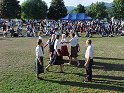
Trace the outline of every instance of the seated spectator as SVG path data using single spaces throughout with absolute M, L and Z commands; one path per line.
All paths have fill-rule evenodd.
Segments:
M 5 29 L 3 32 L 3 36 L 6 37 L 7 37 L 7 31 Z
M 124 36 L 124 31 L 122 31 L 121 36 Z
M 10 33 L 12 38 L 14 35 L 14 28 L 10 28 Z

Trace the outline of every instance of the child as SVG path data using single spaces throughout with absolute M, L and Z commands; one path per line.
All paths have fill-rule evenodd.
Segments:
M 36 53 L 36 61 L 35 65 L 36 77 L 38 79 L 40 79 L 39 76 L 40 73 L 44 73 L 43 59 L 43 55 L 44 57 L 43 52 L 43 51 L 41 47 L 42 45 L 43 47 L 42 40 L 40 39 L 38 39 L 37 44 L 36 51 L 35 49 Z
M 44 55 L 44 49 L 43 45 L 44 47 L 44 42 L 42 36 L 42 31 L 39 31 L 38 35 L 38 39 L 42 40 L 43 47 L 42 45 L 41 47 Z
M 40 30 L 38 34 L 39 39 L 41 39 L 43 43 L 42 33 Z

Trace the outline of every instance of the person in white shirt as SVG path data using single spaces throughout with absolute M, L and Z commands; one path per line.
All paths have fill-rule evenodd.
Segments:
M 81 51 L 80 50 L 80 47 L 78 43 L 78 38 L 79 38 L 77 34 L 75 32 L 75 37 L 74 37 L 77 41 L 77 46 L 76 44 L 77 52 Z
M 60 50 L 61 50 L 61 44 L 59 43 L 61 43 L 59 39 L 59 35 L 56 35 L 56 38 L 54 46 L 54 55 L 52 61 L 52 65 L 60 65 L 60 71 L 62 74 L 63 70 L 63 66 L 64 62 L 63 62 Z M 47 71 L 50 71 L 48 70 L 50 69 L 46 68 Z
M 78 56 L 77 52 L 78 54 L 77 48 L 78 43 L 77 36 L 76 38 L 74 33 L 71 33 L 72 39 L 70 41 L 71 50 L 70 61 L 69 63 L 70 65 L 73 57 L 77 63 L 77 66 L 81 65 L 80 64 L 77 58 Z
M 44 54 L 44 49 L 43 45 L 44 47 L 44 42 L 42 36 L 43 33 L 40 31 L 39 31 L 38 35 L 39 37 L 37 38 L 42 40 L 43 47 L 42 45 L 41 47 L 43 51 Z
M 42 46 L 43 46 L 42 40 L 40 39 L 38 39 L 37 44 L 37 46 L 35 50 L 36 54 L 36 59 L 35 66 L 36 78 L 38 79 L 42 79 L 40 78 L 39 78 L 39 74 L 42 73 L 44 73 L 43 58 L 44 54 L 43 55 L 43 51 L 41 47 Z
M 92 67 L 94 54 L 94 49 L 92 43 L 92 41 L 88 39 L 87 41 L 86 39 L 86 43 L 87 49 L 85 55 L 85 57 L 86 61 L 84 65 L 86 70 L 86 80 L 84 81 L 92 81 Z
M 42 40 L 43 43 L 42 33 L 43 32 L 39 31 L 38 36 L 38 38 Z

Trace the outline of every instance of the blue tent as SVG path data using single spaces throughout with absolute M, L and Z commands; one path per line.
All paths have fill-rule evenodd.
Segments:
M 84 13 L 80 13 L 76 14 L 69 14 L 65 17 L 60 19 L 63 20 L 80 20 L 85 21 L 92 20 L 92 18 L 88 16 Z
M 60 19 L 63 20 L 68 20 L 69 19 L 71 14 L 69 14 L 65 17 Z
M 72 20 L 76 19 L 76 14 L 69 14 L 65 17 L 60 19 L 63 20 Z

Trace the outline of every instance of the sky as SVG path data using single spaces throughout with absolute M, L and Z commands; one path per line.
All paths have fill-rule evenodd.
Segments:
M 110 3 L 114 1 L 112 0 L 64 0 L 66 6 L 78 6 L 76 5 L 81 4 L 85 6 L 89 6 L 92 2 L 94 3 L 98 1 L 101 2 L 102 1 Z M 53 0 L 42 0 L 46 2 L 48 6 L 50 6 L 50 2 Z M 17 0 L 21 2 L 20 3 L 24 2 L 26 0 Z

